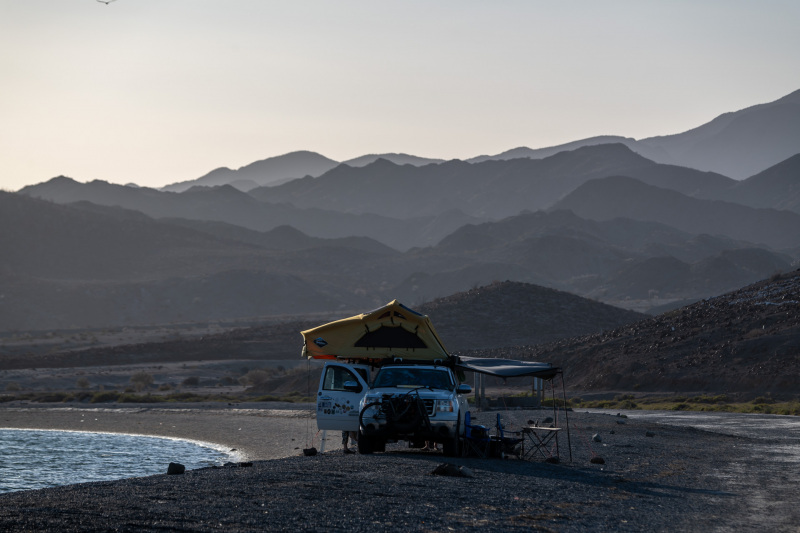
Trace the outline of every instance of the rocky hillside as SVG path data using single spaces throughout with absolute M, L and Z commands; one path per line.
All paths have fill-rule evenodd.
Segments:
M 520 344 L 529 345 L 598 332 L 642 319 L 645 315 L 613 307 L 563 292 L 523 283 L 501 282 L 436 300 L 415 309 L 430 316 L 440 336 L 451 351 L 475 348 L 492 348 Z M 40 354 L 0 352 L 0 368 L 83 366 L 156 362 L 196 361 L 222 359 L 300 359 L 302 344 L 300 331 L 353 314 L 348 312 L 340 315 L 329 314 L 323 318 L 266 323 L 260 326 L 238 329 L 205 337 L 80 350 L 67 350 Z
M 492 355 L 500 357 L 525 358 L 551 362 L 562 367 L 569 389 L 586 391 L 684 392 L 741 394 L 748 396 L 770 394 L 783 397 L 797 397 L 800 393 L 800 270 L 765 280 L 715 298 L 710 298 L 659 316 L 592 335 L 536 346 L 489 350 Z
M 561 291 L 524 283 L 504 281 L 439 298 L 414 309 L 428 315 L 449 351 L 454 352 L 465 350 L 518 345 L 523 344 L 538 344 L 614 328 L 622 324 L 627 324 L 644 319 L 646 315 L 608 305 Z
M 415 309 L 429 315 L 448 349 L 459 354 L 548 361 L 563 368 L 568 389 L 579 395 L 586 392 L 641 393 L 703 393 L 750 397 L 766 395 L 793 398 L 800 396 L 800 270 L 785 274 L 651 318 L 564 293 L 527 284 L 503 282 L 432 301 Z M 185 361 L 286 359 L 299 361 L 302 341 L 300 331 L 343 316 L 330 316 L 274 323 L 197 338 L 78 350 L 0 354 L 1 368 L 61 367 Z M 308 376 L 300 376 L 292 383 L 270 383 L 270 391 L 296 386 L 305 391 Z

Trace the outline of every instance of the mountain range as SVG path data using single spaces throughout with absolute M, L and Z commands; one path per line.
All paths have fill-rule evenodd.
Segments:
M 545 148 L 518 147 L 495 155 L 483 155 L 465 159 L 470 163 L 478 163 L 492 160 L 541 159 L 563 152 L 593 145 L 619 143 L 652 161 L 719 173 L 737 180 L 752 176 L 800 152 L 800 89 L 775 101 L 723 114 L 705 124 L 682 133 L 639 139 L 610 135 L 592 137 Z M 218 168 L 199 178 L 166 186 L 162 190 L 181 192 L 195 185 L 208 186 L 230 184 L 244 191 L 260 186 L 276 185 L 307 176 L 317 177 L 341 164 L 351 167 L 365 166 L 381 158 L 399 165 L 421 166 L 443 162 L 443 160 L 396 153 L 371 154 L 340 162 L 310 151 L 298 151 L 254 162 L 235 170 L 226 167 Z
M 7 330 L 148 324 L 371 308 L 396 298 L 415 305 L 504 279 L 549 287 L 629 309 L 659 311 L 723 293 L 794 267 L 800 257 L 800 150 L 741 181 L 719 173 L 655 161 L 667 150 L 650 143 L 650 158 L 636 152 L 639 142 L 619 137 L 601 137 L 538 153 L 535 159 L 523 149 L 467 161 L 428 160 L 404 154 L 371 155 L 340 164 L 309 151 L 260 161 L 234 171 L 222 169 L 203 177 L 205 185 L 184 184 L 173 191 L 58 178 L 11 193 L 0 193 L 0 245 L 7 251 L 0 263 L 0 321 Z M 770 138 L 774 134 L 763 122 L 778 110 L 790 117 L 799 92 L 778 101 L 727 115 L 678 139 L 670 136 L 674 154 L 699 140 Z M 788 136 L 784 121 L 776 121 L 775 133 Z M 236 188 L 234 181 L 255 183 L 255 188 Z

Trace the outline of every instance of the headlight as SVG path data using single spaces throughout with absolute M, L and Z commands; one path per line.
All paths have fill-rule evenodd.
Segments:
M 437 412 L 454 412 L 454 404 L 452 400 L 438 400 L 437 405 Z

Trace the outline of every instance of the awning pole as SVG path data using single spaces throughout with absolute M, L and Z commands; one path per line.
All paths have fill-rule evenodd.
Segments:
M 570 463 L 572 463 L 571 442 L 569 425 L 568 418 L 568 412 L 566 395 L 565 390 L 565 386 L 563 374 L 563 371 L 561 371 L 562 393 L 564 401 L 565 419 L 567 429 L 568 447 L 569 449 Z

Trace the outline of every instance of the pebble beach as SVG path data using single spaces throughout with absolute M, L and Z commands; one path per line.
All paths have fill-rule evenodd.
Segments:
M 212 405 L 185 406 L 140 406 L 98 409 L 9 406 L 0 409 L 0 427 L 78 430 L 163 436 L 206 442 L 235 451 L 238 460 L 225 466 L 190 470 L 181 475 L 161 475 L 0 494 L 0 530 L 7 531 L 366 531 L 459 531 L 463 530 L 556 531 L 799 531 L 800 515 L 797 504 L 800 469 L 791 454 L 781 453 L 781 439 L 755 439 L 604 414 L 569 412 L 570 434 L 560 433 L 558 464 L 543 460 L 447 458 L 440 453 L 389 445 L 387 452 L 365 455 L 342 453 L 339 433 L 329 433 L 324 453 L 305 457 L 302 449 L 312 446 L 321 451 L 322 441 L 309 405 Z M 502 413 L 504 424 L 512 428 L 549 415 L 541 411 L 511 411 Z M 443 462 L 463 467 L 464 477 L 431 474 Z M 494 426 L 495 412 L 477 413 L 478 423 Z

